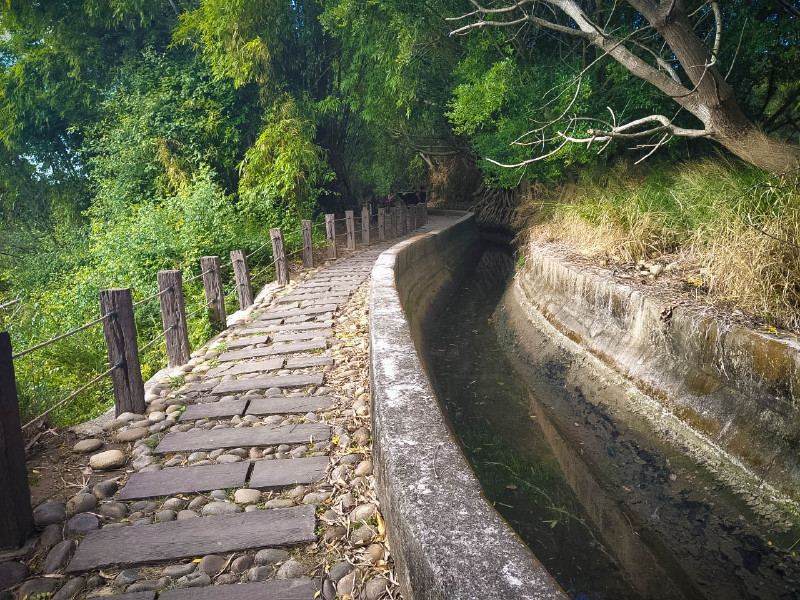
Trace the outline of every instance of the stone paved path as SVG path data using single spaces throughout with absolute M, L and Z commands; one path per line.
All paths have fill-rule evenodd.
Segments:
M 366 282 L 374 262 L 387 243 L 340 260 L 254 306 L 248 320 L 222 334 L 187 365 L 147 392 L 148 416 L 122 415 L 107 427 L 118 441 L 132 445 L 128 474 L 98 493 L 100 483 L 73 498 L 66 529 L 74 536 L 86 535 L 76 544 L 68 539 L 56 570 L 83 577 L 97 588 L 89 594 L 119 599 L 178 600 L 191 598 L 311 600 L 315 598 L 349 597 L 355 586 L 367 584 L 363 569 L 371 565 L 386 577 L 373 577 L 371 598 L 393 597 L 391 565 L 383 531 L 372 489 L 366 379 Z M 113 450 L 90 458 L 95 469 L 120 467 Z M 340 314 L 352 302 L 353 316 Z M 99 505 L 85 496 L 101 498 Z

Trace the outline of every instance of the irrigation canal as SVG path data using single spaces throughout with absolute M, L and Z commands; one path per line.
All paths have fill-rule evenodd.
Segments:
M 506 309 L 504 294 L 514 272 L 514 259 L 508 247 L 488 245 L 471 277 L 454 292 L 426 336 L 427 362 L 438 396 L 456 438 L 481 483 L 486 497 L 524 540 L 571 598 L 585 600 L 694 598 L 711 600 L 799 598 L 797 561 L 781 555 L 770 545 L 770 532 L 762 529 L 746 504 L 697 463 L 634 424 L 615 421 L 604 409 L 604 398 L 588 398 L 589 381 L 598 379 L 582 359 L 555 348 L 542 331 L 523 331 L 527 342 L 545 350 L 536 360 L 519 344 L 520 327 Z M 600 395 L 624 392 L 609 385 Z

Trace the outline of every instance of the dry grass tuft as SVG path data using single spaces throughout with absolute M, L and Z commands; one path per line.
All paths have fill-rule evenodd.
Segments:
M 662 254 L 679 252 L 690 267 L 703 274 L 702 284 L 713 300 L 726 302 L 777 327 L 800 331 L 800 181 L 796 173 L 782 176 L 772 176 L 752 168 L 717 159 L 656 168 L 647 172 L 620 165 L 604 172 L 584 171 L 576 184 L 553 190 L 543 190 L 524 196 L 517 220 L 531 240 L 565 241 L 585 255 L 620 263 L 657 258 Z

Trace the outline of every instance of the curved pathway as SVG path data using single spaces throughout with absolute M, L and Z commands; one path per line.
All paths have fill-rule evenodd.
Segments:
M 91 511 L 77 512 L 66 525 L 68 535 L 85 537 L 66 551 L 65 570 L 77 586 L 93 588 L 88 597 L 99 595 L 120 600 L 249 599 L 311 600 L 317 597 L 397 598 L 391 559 L 375 497 L 371 459 L 367 315 L 369 275 L 376 258 L 388 243 L 355 253 L 313 272 L 255 304 L 246 320 L 219 335 L 184 368 L 148 390 L 148 417 L 124 414 L 108 426 L 118 442 L 129 444 L 128 472 L 118 486 L 99 484 L 82 492 L 102 499 Z M 100 462 L 104 453 L 92 456 L 90 464 L 102 469 Z

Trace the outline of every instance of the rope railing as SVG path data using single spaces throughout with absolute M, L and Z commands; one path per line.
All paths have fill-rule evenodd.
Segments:
M 282 228 L 273 228 L 267 241 L 246 255 L 244 249 L 232 250 L 230 261 L 223 262 L 219 256 L 202 256 L 198 274 L 183 279 L 181 269 L 166 269 L 158 272 L 158 291 L 134 302 L 131 288 L 99 289 L 100 317 L 13 355 L 10 333 L 0 331 L 0 399 L 16 407 L 18 402 L 14 360 L 103 323 L 109 368 L 100 373 L 88 375 L 92 379 L 71 392 L 67 387 L 50 382 L 59 391 L 44 403 L 35 409 L 44 411 L 22 426 L 18 416 L 10 421 L 19 432 L 39 423 L 111 375 L 115 413 L 145 414 L 147 404 L 140 359 L 157 344 L 164 344 L 168 369 L 177 368 L 190 362 L 191 353 L 187 319 L 195 319 L 206 309 L 213 328 L 226 329 L 227 322 L 224 281 L 235 286 L 241 311 L 254 305 L 253 290 L 247 262 L 273 243 L 272 261 L 253 273 L 255 277 L 267 279 L 281 285 L 289 284 L 289 264 L 296 265 L 301 252 L 303 266 L 313 267 L 317 248 L 326 248 L 328 260 L 337 259 L 337 246 L 342 244 L 341 238 L 346 237 L 348 250 L 354 250 L 360 224 L 362 244 L 370 244 L 370 232 L 376 228 L 383 232 L 382 240 L 394 238 L 406 231 L 405 220 L 401 227 L 395 214 L 379 211 L 378 216 L 368 215 L 363 211 L 356 218 L 351 210 L 338 220 L 332 213 L 325 216 L 325 222 L 304 220 L 299 231 L 293 231 L 285 237 Z M 160 307 L 163 330 L 140 347 L 136 322 L 143 317 L 135 308 L 161 297 Z M 25 489 L 26 469 L 10 472 L 6 463 L 0 462 L 0 481 L 11 482 L 6 487 L 0 486 L 0 497 L 5 489 Z M 185 304 L 186 290 L 191 290 L 193 297 L 198 286 L 184 286 L 201 278 L 205 302 L 187 314 Z M 18 434 L 12 452 L 24 462 L 25 453 L 24 436 Z M 21 303 L 19 298 L 0 304 L 0 309 L 6 309 Z M 346 232 L 336 234 L 340 222 L 347 223 Z M 84 401 L 94 400 L 103 387 L 95 390 Z M 261 263 L 271 255 L 265 253 L 253 263 Z M 410 220 L 412 226 L 420 223 L 419 217 Z M 125 376 L 113 373 L 117 369 L 124 369 Z M 148 322 L 148 331 L 153 331 L 155 323 Z M 22 522 L 26 517 L 20 513 L 15 518 Z M 197 267 L 186 267 L 187 276 Z M 18 506 L 31 506 L 29 501 Z M 161 354 L 150 352 L 149 357 Z M 423 210 L 422 224 L 426 217 Z
M 16 359 L 35 351 L 50 345 L 56 342 L 76 334 L 89 328 L 116 314 L 112 312 L 72 330 L 41 343 L 22 351 L 12 355 L 12 359 Z
M 151 295 L 132 304 L 134 308 L 135 308 L 151 300 L 174 290 L 171 286 L 167 288 Z
M 168 328 L 160 333 L 158 335 L 143 346 L 138 349 L 138 353 L 140 354 L 142 353 L 154 344 L 165 336 L 169 332 L 176 328 L 173 325 Z
M 12 355 L 12 359 L 16 359 L 86 330 L 95 325 L 104 321 L 110 317 L 116 316 L 116 312 L 112 309 L 110 312 L 81 326 Z M 173 285 L 132 303 L 133 308 L 138 307 L 163 295 L 175 291 Z M 138 353 L 142 353 L 176 327 L 173 325 L 159 334 L 142 347 L 138 349 Z M 218 296 L 204 304 L 184 317 L 186 320 L 220 300 Z M 274 259 L 255 273 L 252 277 L 260 277 L 271 269 L 277 266 Z M 206 269 L 182 282 L 188 283 L 201 278 L 212 271 L 212 269 Z M 272 240 L 266 242 L 245 256 L 249 259 L 272 243 Z M 305 250 L 302 244 L 294 250 L 285 254 L 285 258 L 297 256 Z M 320 221 L 311 224 L 311 230 L 327 228 L 327 223 Z M 16 299 L 1 305 L 0 309 L 6 308 L 19 303 L 21 299 Z M 334 240 L 348 236 L 350 232 L 334 233 Z M 349 220 L 347 216 L 338 219 L 334 218 L 329 221 L 334 223 L 345 222 Z M 226 268 L 232 268 L 232 263 L 227 262 L 219 266 L 218 272 Z M 370 215 L 370 231 L 379 229 L 379 224 L 372 225 L 371 222 L 374 215 Z M 362 214 L 355 218 L 363 225 L 364 218 Z M 294 234 L 302 234 L 302 229 L 294 232 Z M 312 242 L 312 249 L 319 246 Z M 112 369 L 99 377 L 109 374 Z M 86 388 L 82 388 L 76 393 L 80 393 Z M 86 385 L 92 385 L 96 379 Z
M 271 240 L 264 243 L 259 247 L 248 254 L 246 254 L 246 258 L 250 258 L 256 254 L 264 248 L 271 244 Z
M 211 272 L 211 270 L 205 270 L 198 274 L 183 281 L 184 284 L 191 282 L 198 279 Z
M 212 304 L 216 302 L 219 298 L 214 298 L 190 313 L 185 316 L 187 320 L 199 312 L 208 307 Z
M 259 271 L 253 275 L 253 279 L 259 277 L 265 273 L 271 268 L 275 266 L 276 262 L 273 260 L 272 262 L 265 266 Z
M 73 392 L 68 396 L 33 419 L 21 427 L 23 430 L 73 399 L 108 375 L 117 368 L 121 368 L 124 364 L 118 363 L 112 367 L 97 376 L 89 382 L 77 390 Z

